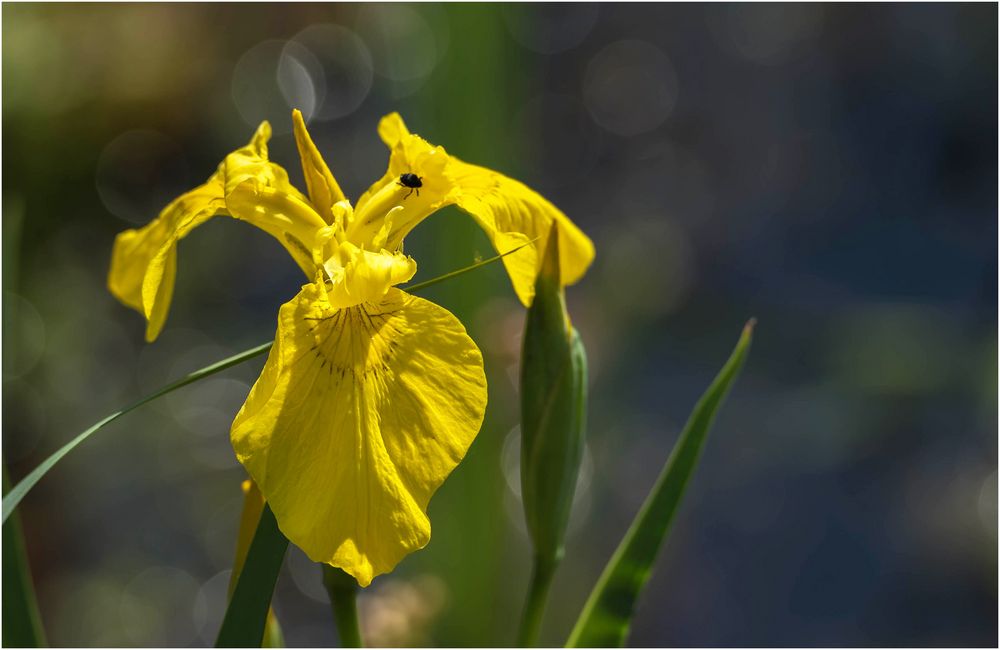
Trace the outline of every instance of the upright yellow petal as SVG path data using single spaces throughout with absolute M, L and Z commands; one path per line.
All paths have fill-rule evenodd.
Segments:
M 388 214 L 393 214 L 393 228 L 389 235 L 386 247 L 391 249 L 399 245 L 403 237 L 412 227 L 437 210 L 449 204 L 453 187 L 453 183 L 446 173 L 450 158 L 443 148 L 431 145 L 418 136 L 393 129 L 384 128 L 388 118 L 384 118 L 379 130 L 388 143 L 387 133 L 400 137 L 391 148 L 389 166 L 386 174 L 366 191 L 359 200 L 354 212 L 354 219 L 347 231 L 347 239 L 359 245 L 367 245 L 381 230 Z M 405 173 L 416 173 L 421 179 L 422 187 L 414 189 L 402 184 L 399 177 Z M 400 119 L 397 126 L 405 129 Z
M 388 172 L 362 196 L 355 211 L 355 221 L 347 235 L 350 240 L 362 245 L 373 237 L 388 212 L 398 206 L 394 216 L 393 227 L 385 245 L 390 250 L 398 246 L 409 231 L 434 211 L 446 205 L 457 205 L 472 216 L 484 230 L 498 252 L 505 253 L 527 242 L 531 243 L 503 260 L 516 292 L 524 304 L 529 305 L 534 294 L 534 285 L 552 224 L 556 225 L 559 238 L 563 284 L 572 284 L 582 277 L 594 257 L 594 244 L 561 211 L 543 197 L 523 184 L 492 170 L 464 162 L 409 132 L 399 114 L 393 113 L 383 118 L 379 126 L 379 134 L 391 151 Z M 402 173 L 413 173 L 421 178 L 422 185 L 417 196 L 397 181 Z
M 115 240 L 108 280 L 109 290 L 124 304 L 142 313 L 147 319 L 146 339 L 151 342 L 159 335 L 168 313 L 176 274 L 176 247 L 179 240 L 214 216 L 228 214 L 247 221 L 277 237 L 310 277 L 314 269 L 308 251 L 302 252 L 316 229 L 326 225 L 290 183 L 285 170 L 267 160 L 267 141 L 271 134 L 269 123 L 263 122 L 248 145 L 227 156 L 212 176 L 203 184 L 172 201 L 157 217 L 144 227 L 121 232 Z M 248 193 L 247 187 L 263 189 L 298 202 L 295 210 L 281 212 L 264 208 L 244 209 L 240 200 Z M 233 203 L 240 208 L 235 214 L 227 200 L 227 193 L 238 191 Z
M 487 395 L 482 356 L 456 317 L 437 305 L 392 288 L 379 304 L 366 303 L 338 310 L 330 306 L 320 285 L 308 285 L 280 311 L 276 340 L 263 371 L 233 425 L 231 437 L 237 455 L 267 499 L 284 534 L 313 560 L 341 567 L 366 587 L 374 576 L 390 571 L 405 555 L 426 545 L 431 534 L 426 508 L 430 498 L 462 458 L 481 426 Z
M 300 111 L 296 108 L 293 113 L 294 134 L 310 199 L 319 214 L 328 224 L 333 223 L 333 216 L 332 205 L 347 199 L 322 157 L 309 134 L 303 117 Z

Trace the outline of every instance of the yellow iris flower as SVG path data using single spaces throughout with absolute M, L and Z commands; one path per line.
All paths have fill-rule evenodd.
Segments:
M 481 425 L 488 396 L 482 355 L 459 321 L 446 309 L 394 287 L 413 278 L 417 263 L 401 252 L 402 239 L 422 220 L 445 205 L 458 205 L 478 222 L 500 253 L 524 246 L 503 259 L 517 296 L 528 306 L 552 224 L 558 233 L 563 285 L 580 279 L 594 256 L 593 244 L 552 204 L 522 184 L 493 171 L 463 162 L 409 132 L 397 113 L 382 118 L 378 132 L 391 151 L 388 171 L 352 207 L 310 138 L 300 112 L 293 111 L 294 130 L 309 196 L 292 187 L 285 170 L 268 160 L 269 123 L 262 123 L 248 145 L 228 155 L 208 181 L 173 201 L 147 226 L 118 234 L 113 251 L 108 287 L 121 302 L 145 315 L 147 341 L 156 339 L 165 322 L 174 287 L 177 242 L 199 225 L 216 215 L 226 215 L 257 225 L 280 241 L 310 280 L 279 312 L 275 341 L 262 372 L 231 427 L 231 439 L 237 456 L 268 501 L 283 533 L 313 560 L 343 568 L 363 586 L 430 541 L 430 524 L 425 511 L 430 498 L 464 456 Z

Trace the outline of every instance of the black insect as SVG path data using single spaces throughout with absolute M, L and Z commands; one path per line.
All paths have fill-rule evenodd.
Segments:
M 419 198 L 419 189 L 423 185 L 421 176 L 411 173 L 402 173 L 397 181 L 400 186 L 410 189 L 410 192 L 404 197 L 404 200 L 410 196 L 414 192 L 416 192 Z

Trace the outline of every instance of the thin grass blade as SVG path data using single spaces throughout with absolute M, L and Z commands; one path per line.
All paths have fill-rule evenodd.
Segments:
M 461 275 L 496 262 L 507 256 L 516 252 L 538 240 L 538 236 L 512 249 L 506 251 L 495 256 L 476 262 L 472 264 L 418 283 L 411 284 L 401 288 L 412 293 L 434 285 Z
M 739 372 L 749 351 L 754 323 L 752 319 L 746 326 L 730 358 L 695 407 L 653 488 L 595 586 L 567 642 L 567 647 L 619 647 L 624 644 L 629 630 L 636 600 L 648 579 L 654 562 L 667 534 L 687 484 L 695 469 L 709 429 L 717 411 Z

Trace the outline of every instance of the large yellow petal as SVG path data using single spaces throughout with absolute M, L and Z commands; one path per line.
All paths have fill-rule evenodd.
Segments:
M 228 214 L 247 221 L 277 237 L 310 277 L 314 269 L 308 250 L 303 252 L 314 231 L 326 224 L 308 205 L 305 198 L 291 185 L 285 170 L 267 160 L 267 141 L 270 136 L 270 126 L 263 122 L 248 145 L 227 156 L 215 172 L 205 183 L 175 199 L 152 221 L 142 228 L 123 231 L 115 240 L 108 280 L 109 289 L 121 302 L 143 314 L 147 320 L 146 340 L 152 341 L 158 336 L 166 319 L 174 287 L 177 243 L 194 229 L 214 216 Z M 295 210 L 267 210 L 267 202 L 261 201 L 263 207 L 246 208 L 241 201 L 252 194 L 253 189 L 280 195 L 298 203 Z M 239 208 L 237 215 L 228 205 L 226 192 L 237 192 L 234 202 Z
M 503 260 L 516 292 L 525 305 L 530 304 L 534 294 L 534 283 L 541 266 L 540 251 L 544 251 L 552 224 L 557 226 L 561 254 L 562 284 L 572 284 L 582 277 L 594 257 L 594 244 L 561 211 L 543 197 L 523 184 L 486 168 L 466 163 L 410 133 L 400 115 L 394 113 L 383 118 L 379 126 L 379 134 L 391 150 L 389 168 L 385 176 L 372 186 L 358 202 L 355 221 L 348 233 L 349 239 L 363 243 L 371 237 L 388 210 L 395 206 L 403 206 L 394 215 L 393 228 L 386 243 L 387 249 L 395 248 L 412 228 L 434 211 L 446 205 L 455 204 L 470 214 L 484 230 L 498 252 L 504 253 L 527 242 L 531 243 Z M 402 173 L 412 173 L 421 177 L 420 196 L 411 193 L 397 181 Z
M 280 310 L 276 341 L 262 373 L 233 424 L 231 437 L 236 454 L 267 498 L 283 533 L 313 560 L 341 567 L 366 587 L 374 576 L 390 571 L 407 554 L 426 545 L 431 534 L 426 508 L 431 496 L 460 461 L 480 428 L 488 396 L 481 354 L 456 317 L 435 304 L 392 288 L 378 304 L 366 303 L 343 309 L 331 308 L 321 287 L 312 283 Z

